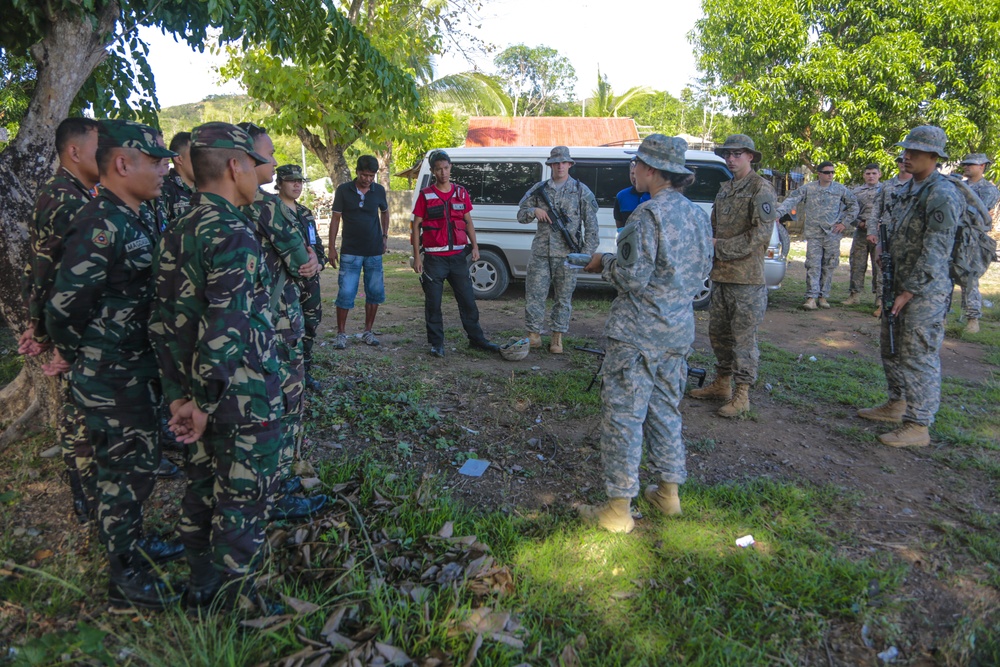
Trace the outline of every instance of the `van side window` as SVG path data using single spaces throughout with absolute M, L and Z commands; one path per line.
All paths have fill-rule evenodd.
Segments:
M 542 179 L 542 166 L 540 162 L 467 162 L 453 161 L 451 175 L 452 181 L 461 185 L 468 190 L 474 204 L 502 204 L 517 205 L 528 189 Z
M 687 198 L 694 202 L 702 202 L 713 203 L 722 183 L 726 182 L 732 178 L 728 170 L 721 165 L 693 164 L 688 162 L 687 167 L 695 173 L 695 182 L 685 189 L 684 193 Z
M 570 175 L 588 187 L 595 194 L 599 207 L 610 208 L 614 206 L 617 193 L 630 185 L 628 173 L 628 162 L 620 160 L 594 160 L 580 159 L 570 168 Z

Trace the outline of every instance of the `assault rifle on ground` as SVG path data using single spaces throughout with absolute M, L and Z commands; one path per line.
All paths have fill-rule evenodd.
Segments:
M 600 357 L 601 361 L 597 369 L 594 373 L 590 383 L 585 391 L 589 392 L 598 380 L 603 364 L 606 352 L 603 350 L 579 346 L 575 346 L 574 349 Z M 698 388 L 702 387 L 706 378 L 706 373 L 705 369 L 692 367 L 688 366 L 687 373 L 688 376 L 697 380 Z
M 879 224 L 879 241 L 881 248 L 879 259 L 882 279 L 882 292 L 881 296 L 882 308 L 882 317 L 887 318 L 888 328 L 889 355 L 896 355 L 894 339 L 895 317 L 892 312 L 895 300 L 894 296 L 893 281 L 894 275 L 891 255 L 889 251 L 888 229 L 887 225 Z
M 581 253 L 581 246 L 572 235 L 565 223 L 565 218 L 564 214 L 553 206 L 544 189 L 544 181 L 536 187 L 536 191 L 542 198 L 550 214 L 550 225 L 561 233 L 570 249 L 572 253 Z

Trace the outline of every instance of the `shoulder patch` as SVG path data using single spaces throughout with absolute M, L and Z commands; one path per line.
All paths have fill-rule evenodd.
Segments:
M 762 212 L 766 215 L 770 215 L 772 208 L 770 202 L 763 202 L 760 206 Z
M 91 240 L 94 245 L 100 248 L 105 248 L 111 245 L 113 238 L 112 233 L 106 230 L 93 230 Z
M 638 237 L 637 231 L 638 227 L 636 223 L 632 222 L 624 226 L 619 232 L 617 239 L 617 250 L 616 254 L 618 266 L 627 267 L 634 265 L 637 260 L 638 251 L 635 243 Z
M 248 255 L 246 263 L 246 270 L 251 276 L 255 275 L 256 271 L 257 264 L 256 257 L 252 255 Z

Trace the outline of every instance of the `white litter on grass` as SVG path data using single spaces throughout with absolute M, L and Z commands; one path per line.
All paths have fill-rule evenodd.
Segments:
M 811 356 L 808 358 L 810 362 L 816 362 L 817 360 L 818 359 L 814 356 Z
M 899 651 L 896 646 L 892 646 L 884 651 L 877 654 L 877 657 L 884 662 L 888 663 L 896 659 L 899 655 Z
M 491 463 L 489 461 L 478 459 L 468 459 L 459 470 L 459 474 L 474 477 L 481 477 Z
M 755 541 L 752 535 L 747 535 L 742 537 L 741 537 L 736 540 L 736 545 L 742 548 L 746 548 L 754 544 Z

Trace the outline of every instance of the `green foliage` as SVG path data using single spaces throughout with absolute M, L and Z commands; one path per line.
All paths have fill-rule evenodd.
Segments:
M 782 169 L 829 160 L 846 163 L 856 175 L 866 163 L 877 162 L 889 173 L 896 150 L 892 147 L 915 125 L 932 122 L 948 132 L 950 153 L 958 155 L 968 151 L 995 153 L 1000 146 L 1000 129 L 993 121 L 1000 109 L 1000 82 L 995 54 L 1000 48 L 1000 3 L 969 4 L 955 0 L 930 0 L 921 4 L 892 0 L 823 0 L 805 3 L 798 0 L 704 0 L 704 15 L 691 33 L 701 69 L 721 86 L 721 91 L 744 131 L 753 136 L 769 162 Z
M 500 80 L 504 82 L 506 92 L 513 101 L 512 115 L 533 116 L 545 115 L 546 108 L 550 103 L 560 101 L 563 96 L 571 97 L 576 80 L 575 70 L 567 58 L 560 56 L 555 49 L 545 46 L 529 47 L 523 44 L 508 46 L 494 60 Z
M 630 102 L 650 96 L 654 93 L 650 88 L 643 86 L 636 86 L 629 89 L 621 95 L 615 95 L 606 75 L 602 75 L 598 67 L 598 76 L 597 87 L 592 93 L 592 97 L 586 109 L 587 115 L 597 117 L 617 117 L 622 109 Z
M 104 640 L 108 633 L 80 622 L 74 630 L 51 633 L 31 640 L 19 649 L 13 661 L 13 665 L 20 667 L 39 665 L 68 664 L 70 659 L 81 655 L 89 658 L 85 664 L 98 664 L 111 666 L 117 663 L 104 647 Z
M 9 137 L 13 137 L 16 133 L 21 120 L 26 112 L 34 89 L 36 74 L 32 59 L 26 55 L 20 55 L 0 48 L 0 128 L 6 129 Z
M 457 117 L 456 112 L 448 108 L 441 108 L 430 113 L 430 122 L 420 127 L 420 131 L 410 138 L 395 145 L 395 162 L 399 170 L 415 165 L 430 149 L 462 145 L 468 123 L 467 117 Z M 408 189 L 412 187 L 404 177 L 393 178 L 392 189 Z

